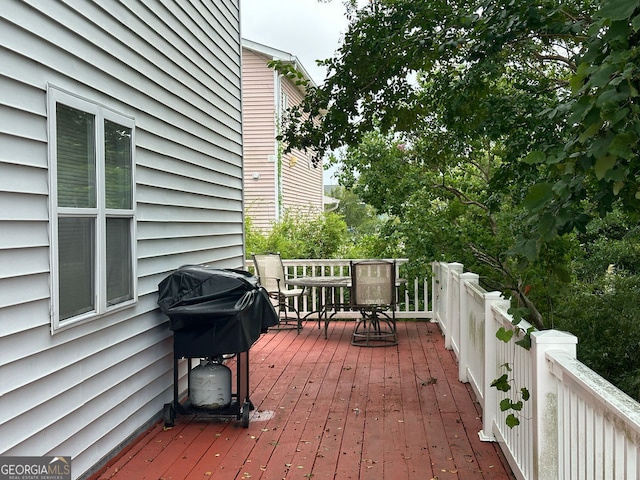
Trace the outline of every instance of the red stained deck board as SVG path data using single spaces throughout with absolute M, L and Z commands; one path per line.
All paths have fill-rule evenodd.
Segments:
M 310 474 L 313 466 L 314 456 L 310 454 L 302 456 L 297 454 L 301 446 L 310 440 L 304 436 L 305 428 L 310 420 L 316 416 L 318 409 L 315 408 L 315 399 L 320 391 L 319 387 L 327 367 L 319 362 L 319 356 L 328 343 L 324 340 L 317 347 L 315 352 L 311 351 L 307 355 L 298 357 L 295 362 L 298 364 L 297 373 L 291 380 L 284 398 L 289 400 L 284 405 L 288 418 L 284 424 L 281 437 L 270 459 L 275 468 L 267 468 L 261 478 L 284 478 L 283 473 L 292 475 L 296 472 L 302 474 Z
M 245 429 L 234 419 L 205 419 L 179 416 L 174 428 L 165 430 L 157 423 L 127 450 L 111 462 L 110 467 L 91 478 L 123 480 L 240 479 L 384 479 L 389 480 L 472 479 L 514 479 L 496 444 L 479 441 L 478 432 L 482 427 L 478 407 L 468 386 L 458 382 L 455 358 L 446 350 L 437 325 L 424 322 L 398 321 L 399 345 L 379 348 L 352 346 L 349 341 L 355 322 L 337 321 L 330 324 L 328 340 L 314 321 L 308 321 L 299 336 L 295 330 L 267 332 L 249 351 L 250 398 L 255 407 L 249 427 Z M 232 360 L 228 365 L 235 374 L 235 366 Z
M 357 386 L 355 382 L 360 349 L 350 348 L 350 329 L 346 329 L 340 337 L 335 332 L 328 341 L 334 346 L 335 351 L 323 382 L 323 393 L 328 393 L 329 385 L 334 384 L 332 396 L 327 395 L 323 400 L 319 399 L 318 410 L 318 416 L 322 415 L 324 424 L 322 429 L 319 433 L 320 439 L 313 469 L 314 479 L 334 479 L 339 461 L 344 461 L 356 457 L 356 466 L 353 471 L 357 472 L 359 455 L 359 444 L 363 438 L 360 429 L 352 429 L 346 430 L 347 419 L 357 420 L 358 410 L 354 403 L 357 397 Z M 357 455 L 354 449 L 358 450 Z
M 365 456 L 364 445 L 367 437 L 366 424 L 367 416 L 368 400 L 371 395 L 370 385 L 371 379 L 371 362 L 373 351 L 370 347 L 358 347 L 359 351 L 354 367 L 355 371 L 351 387 L 351 393 L 344 407 L 342 414 L 345 420 L 342 430 L 334 433 L 342 435 L 336 471 L 336 478 L 359 479 Z
M 407 466 L 407 478 L 417 480 L 434 478 L 430 462 L 425 461 L 427 449 L 427 437 L 423 422 L 416 420 L 422 417 L 422 411 L 419 396 L 419 389 L 423 387 L 415 371 L 414 355 L 422 353 L 421 349 L 417 349 L 418 342 L 417 333 L 414 333 L 415 323 L 405 323 L 398 324 L 398 329 L 407 328 L 407 339 L 416 336 L 416 341 L 411 341 L 405 354 L 398 357 L 401 395 L 402 399 L 403 420 L 402 425 L 404 432 L 403 458 Z M 423 359 L 422 354 L 418 358 Z

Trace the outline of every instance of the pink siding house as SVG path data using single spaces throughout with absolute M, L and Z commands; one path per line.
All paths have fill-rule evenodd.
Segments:
M 242 72 L 244 187 L 244 202 L 245 214 L 251 217 L 254 226 L 266 230 L 288 210 L 298 214 L 318 213 L 323 211 L 323 170 L 321 165 L 314 167 L 311 160 L 311 154 L 296 150 L 287 154 L 282 153 L 283 147 L 276 139 L 283 112 L 288 107 L 301 101 L 303 94 L 299 87 L 267 66 L 268 61 L 279 60 L 291 63 L 308 78 L 310 78 L 296 57 L 283 51 L 242 39 Z

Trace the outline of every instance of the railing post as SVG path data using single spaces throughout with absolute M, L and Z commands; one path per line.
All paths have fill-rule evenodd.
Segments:
M 479 275 L 467 272 L 460 275 L 460 292 L 459 297 L 460 301 L 458 325 L 459 329 L 452 329 L 452 336 L 455 331 L 458 331 L 457 345 L 459 346 L 458 359 L 458 367 L 459 381 L 466 383 L 468 381 L 467 372 L 469 353 L 468 355 L 469 343 L 469 321 L 470 317 L 469 306 L 469 300 L 467 290 L 467 284 L 472 283 L 477 285 L 479 280 Z
M 533 434 L 533 460 L 534 478 L 541 480 L 555 480 L 561 476 L 559 468 L 559 435 L 558 428 L 557 381 L 549 369 L 546 353 L 550 351 L 563 352 L 576 359 L 576 351 L 577 337 L 569 333 L 554 330 L 534 331 L 531 335 L 532 345 L 531 351 L 532 355 L 532 414 L 534 427 Z
M 452 348 L 452 340 L 451 335 L 453 322 L 459 320 L 452 319 L 454 310 L 453 305 L 454 298 L 452 286 L 452 278 L 454 273 L 460 274 L 463 270 L 463 264 L 457 263 L 447 263 L 447 269 L 445 291 L 446 298 L 445 299 L 445 328 L 443 329 L 445 332 L 445 348 L 450 349 Z
M 496 336 L 497 329 L 493 317 L 492 311 L 493 307 L 501 304 L 504 305 L 511 303 L 502 297 L 502 293 L 497 291 L 484 293 L 484 336 L 483 375 L 481 387 L 483 391 L 482 398 L 484 402 L 482 409 L 483 413 L 482 418 L 483 427 L 479 434 L 481 441 L 495 441 L 495 436 L 493 433 L 493 425 L 496 419 L 497 405 L 497 392 L 496 388 L 491 387 L 491 383 L 498 377 L 497 352 L 497 342 L 499 341 Z
M 433 261 L 431 265 L 432 267 L 431 291 L 432 311 L 433 313 L 432 322 L 438 322 L 442 308 L 443 297 L 442 296 L 442 267 L 440 262 Z

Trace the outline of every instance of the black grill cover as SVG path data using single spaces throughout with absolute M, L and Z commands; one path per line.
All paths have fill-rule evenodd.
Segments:
M 190 265 L 181 267 L 162 281 L 158 287 L 159 291 L 158 306 L 170 318 L 170 328 L 174 333 L 174 357 L 203 357 L 247 351 L 251 346 L 267 328 L 278 324 L 278 318 L 266 291 L 260 286 L 256 277 L 245 271 L 228 269 L 217 269 L 205 266 Z

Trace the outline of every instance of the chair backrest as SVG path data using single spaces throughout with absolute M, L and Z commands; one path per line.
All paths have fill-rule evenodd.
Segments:
M 366 261 L 351 262 L 351 278 L 352 282 L 351 293 L 351 304 L 355 307 L 395 307 L 396 301 L 396 267 L 395 262 L 380 260 L 364 260 Z
M 284 269 L 281 258 L 279 254 L 259 254 L 257 255 L 253 255 L 255 269 L 261 285 L 269 292 L 277 292 L 282 288 L 284 288 Z

